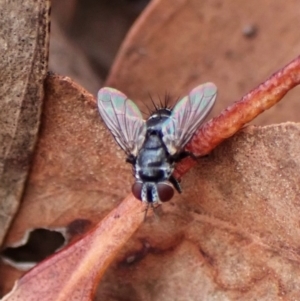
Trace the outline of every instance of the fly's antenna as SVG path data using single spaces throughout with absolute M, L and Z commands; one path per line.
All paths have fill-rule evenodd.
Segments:
M 157 213 L 156 208 L 160 206 L 160 204 L 159 204 L 156 206 L 154 206 L 152 202 L 150 203 L 151 202 L 147 202 L 144 212 L 145 212 L 144 215 L 144 223 L 146 220 L 149 209 L 149 207 L 151 208 L 156 219 L 158 219 L 158 215 Z
M 146 219 L 149 207 L 149 204 L 148 201 L 146 207 L 144 211 L 145 211 L 144 217 L 144 221 L 145 223 Z
M 155 217 L 156 221 L 157 219 L 158 221 L 159 217 L 157 213 L 156 208 L 157 208 L 161 205 L 159 203 L 155 208 L 152 202 L 151 205 L 151 207 L 153 211 L 153 213 Z

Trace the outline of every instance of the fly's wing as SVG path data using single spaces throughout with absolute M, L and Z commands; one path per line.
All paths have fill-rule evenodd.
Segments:
M 98 95 L 98 106 L 100 114 L 106 125 L 109 129 L 117 142 L 127 155 L 131 155 L 136 156 L 144 141 L 146 130 L 146 125 L 141 113 L 137 106 L 122 93 L 115 89 L 106 87 L 99 90 Z
M 205 84 L 198 86 L 191 91 L 188 96 L 185 97 L 178 102 L 172 111 L 171 117 L 164 123 L 162 130 L 163 136 L 163 140 L 170 154 L 173 155 L 182 150 L 202 123 L 211 110 L 215 102 L 217 91 L 217 87 L 212 83 L 205 83 Z

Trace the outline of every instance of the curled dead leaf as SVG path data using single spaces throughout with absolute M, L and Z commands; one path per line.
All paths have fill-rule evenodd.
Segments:
M 0 211 L 0 245 L 19 206 L 24 186 L 30 166 L 33 151 L 37 137 L 39 126 L 43 94 L 43 83 L 46 76 L 49 38 L 49 1 L 23 1 L 22 4 L 1 0 L 0 4 L 2 12 L 0 23 L 1 32 L 0 43 L 1 58 L 0 63 L 1 76 L 0 97 L 1 104 L 0 117 Z

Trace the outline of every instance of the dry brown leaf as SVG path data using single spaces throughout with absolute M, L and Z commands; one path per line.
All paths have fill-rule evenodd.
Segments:
M 78 300 L 91 300 L 95 289 L 95 284 L 99 278 L 103 275 L 109 265 L 113 260 L 120 249 L 128 240 L 136 230 L 143 220 L 142 205 L 135 200 L 131 195 L 118 207 L 102 220 L 97 227 L 82 239 L 66 248 L 58 254 L 53 256 L 36 267 L 22 277 L 16 284 L 12 291 L 1 300 L 14 301 L 37 300 L 49 301 Z
M 1 78 L 0 97 L 1 101 L 0 120 L 1 125 L 0 134 L 0 245 L 18 208 L 33 151 L 37 136 L 39 125 L 43 93 L 43 83 L 47 70 L 49 27 L 49 1 L 23 1 L 21 6 L 19 2 L 0 0 L 1 9 L 0 26 L 1 30 L 0 45 L 1 58 L 0 62 Z
M 125 155 L 115 144 L 113 139 L 102 122 L 96 107 L 94 97 L 79 86 L 66 77 L 51 75 L 46 80 L 46 93 L 39 140 L 37 144 L 30 175 L 24 195 L 22 206 L 19 211 L 12 228 L 6 241 L 6 245 L 10 245 L 21 239 L 26 229 L 30 229 L 47 227 L 52 228 L 67 227 L 76 221 L 82 219 L 88 221 L 90 226 L 94 225 L 117 205 L 130 191 L 130 183 L 133 179 L 130 166 L 124 163 Z
M 102 81 L 95 71 L 92 68 L 87 58 L 77 45 L 73 43 L 73 42 L 61 29 L 58 25 L 57 21 L 52 19 L 51 24 L 51 31 L 49 63 L 49 70 L 55 73 L 62 75 L 71 77 L 73 81 L 79 84 L 95 96 L 100 86 L 102 86 Z M 60 1 L 61 5 L 66 4 L 65 1 Z
M 262 83 L 244 96 L 239 100 L 224 110 L 217 116 L 207 122 L 197 130 L 185 149 L 197 156 L 202 156 L 208 154 L 218 145 L 226 139 L 232 136 L 247 124 L 254 119 L 260 114 L 269 109 L 276 104 L 291 90 L 295 87 L 300 84 L 300 56 L 299 56 L 276 72 Z M 186 158 L 177 165 L 174 173 L 175 177 L 179 178 L 197 163 L 191 158 Z
M 113 86 L 127 95 L 141 106 L 149 101 L 149 92 L 156 101 L 158 96 L 163 97 L 166 92 L 174 96 L 174 100 L 184 95 L 194 87 L 204 82 L 213 81 L 217 86 L 219 95 L 215 106 L 212 115 L 216 115 L 233 102 L 239 99 L 251 89 L 270 76 L 273 72 L 299 55 L 300 51 L 300 32 L 295 25 L 299 22 L 300 2 L 292 1 L 287 4 L 279 0 L 274 0 L 271 5 L 266 1 L 253 0 L 241 3 L 234 0 L 224 2 L 217 0 L 204 1 L 192 0 L 153 0 L 131 29 L 121 48 L 106 82 L 106 86 Z M 267 124 L 289 120 L 295 121 L 299 120 L 300 103 L 299 98 L 300 88 L 296 88 L 286 97 L 286 101 L 265 113 L 255 120 L 255 124 Z M 250 24 L 256 28 L 256 34 L 251 38 L 244 34 L 244 28 Z
M 113 300 L 119 299 L 142 300 L 260 300 L 299 299 L 298 277 L 297 200 L 298 196 L 297 175 L 299 164 L 297 157 L 299 125 L 290 123 L 266 128 L 248 128 L 218 147 L 209 158 L 199 160 L 199 165 L 183 179 L 184 193 L 163 206 L 158 213 L 159 219 L 149 219 L 120 252 L 115 262 L 106 274 L 98 290 L 98 299 Z M 257 8 L 267 4 L 255 2 L 248 3 L 246 8 L 231 1 L 230 13 L 239 12 L 235 19 L 218 3 L 208 2 L 198 6 L 196 1 L 181 1 L 174 2 L 154 1 L 132 32 L 125 44 L 108 82 L 127 93 L 133 100 L 146 99 L 148 91 L 163 94 L 165 89 L 181 95 L 191 87 L 204 81 L 214 80 L 220 88 L 221 104 L 225 98 L 231 102 L 244 93 L 245 87 L 254 87 L 253 81 L 260 80 L 297 54 L 282 55 L 291 49 L 274 47 L 270 50 L 264 36 L 278 36 L 283 26 L 289 26 L 296 13 L 295 6 L 281 7 L 278 1 L 267 11 L 279 18 L 282 13 L 289 13 L 289 22 L 283 25 L 279 22 L 267 28 L 258 22 L 258 35 L 252 40 L 237 39 L 239 27 L 226 26 L 226 20 L 245 20 L 244 12 L 252 16 L 255 22 L 260 21 Z M 130 168 L 123 163 L 124 155 L 119 150 L 101 123 L 91 97 L 67 79 L 51 78 L 48 83 L 51 97 L 45 110 L 45 123 L 23 207 L 7 240 L 8 245 L 20 238 L 28 227 L 66 225 L 85 215 L 92 224 L 114 206 L 130 188 Z M 255 45 L 262 45 L 267 50 L 268 56 L 257 55 Z M 28 274 L 32 275 L 44 266 L 51 263 L 47 261 Z M 294 31 L 289 40 L 298 41 L 298 31 Z M 93 249 L 89 259 L 98 264 Z M 82 275 L 79 271 L 74 277 L 80 282 Z M 199 21 L 203 24 L 203 31 L 199 31 Z M 35 215 L 44 208 L 42 217 Z M 58 260 L 63 252 L 51 258 Z M 25 219 L 31 210 L 36 213 Z M 25 284 L 20 280 L 18 289 Z M 226 43 L 220 44 L 226 35 Z M 91 267 L 83 261 L 82 266 Z M 270 52 L 275 57 L 270 61 Z M 202 66 L 201 75 L 198 69 Z
M 174 200 L 164 205 L 158 219 L 152 219 L 142 225 L 131 241 L 121 250 L 114 250 L 114 255 L 119 251 L 118 259 L 105 276 L 98 290 L 99 300 L 114 300 L 124 298 L 132 300 L 254 300 L 282 300 L 283 294 L 287 300 L 299 299 L 298 275 L 300 271 L 298 265 L 299 255 L 297 251 L 299 242 L 297 226 L 299 218 L 298 209 L 299 189 L 297 185 L 300 163 L 298 152 L 300 140 L 300 124 L 288 123 L 280 125 L 261 128 L 249 127 L 225 142 L 212 153 L 209 158 L 199 160 L 199 165 L 186 176 L 183 181 L 184 193 L 180 200 Z M 135 228 L 141 221 L 140 207 L 135 200 L 129 199 L 120 206 L 131 212 L 110 213 L 109 222 L 103 221 L 104 228 L 100 226 L 76 244 L 68 248 L 37 267 L 20 280 L 14 291 L 3 300 L 27 300 L 34 290 L 42 300 L 73 300 L 80 295 L 84 301 L 85 294 L 91 290 L 92 283 L 83 279 L 95 279 L 91 272 L 102 274 L 98 267 L 108 262 L 98 257 L 110 246 L 119 248 L 128 238 L 114 245 L 114 240 L 104 239 L 114 233 L 118 233 L 116 239 L 131 230 L 135 229 L 130 218 L 135 217 Z M 42 292 L 44 288 L 53 299 L 48 299 Z M 56 276 L 54 282 L 48 275 L 54 272 Z M 68 275 L 60 280 L 61 274 Z M 84 285 L 86 291 L 80 291 Z M 110 261 L 114 256 L 105 259 Z M 36 290 L 35 283 L 40 285 Z
M 292 123 L 262 127 L 248 127 L 215 149 L 208 158 L 199 159 L 196 167 L 183 178 L 182 184 L 184 192 L 181 196 L 164 205 L 159 220 L 145 223 L 118 257 L 118 261 L 109 269 L 99 287 L 97 300 L 221 300 L 298 300 L 300 296 L 300 285 L 298 279 L 300 275 L 299 260 L 299 215 L 300 125 Z
M 67 240 L 73 240 L 91 228 L 118 204 L 130 191 L 130 184 L 133 180 L 130 166 L 124 163 L 125 155 L 115 144 L 113 139 L 102 122 L 96 107 L 94 97 L 68 78 L 51 75 L 46 80 L 46 96 L 44 102 L 40 135 L 33 158 L 31 171 L 24 194 L 22 205 L 16 217 L 13 225 L 6 239 L 4 247 L 14 246 L 21 243 L 27 231 L 35 228 L 64 229 L 67 233 Z M 11 288 L 18 274 L 8 269 L 0 269 L 1 288 L 6 292 Z M 81 227 L 83 221 L 85 226 Z

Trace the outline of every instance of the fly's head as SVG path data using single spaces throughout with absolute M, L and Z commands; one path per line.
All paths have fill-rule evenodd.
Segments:
M 147 182 L 137 181 L 133 184 L 132 188 L 132 192 L 135 197 L 136 198 L 147 204 L 159 204 L 162 202 L 166 202 L 170 200 L 173 196 L 174 194 L 174 188 L 172 184 L 168 181 L 157 182 Z

